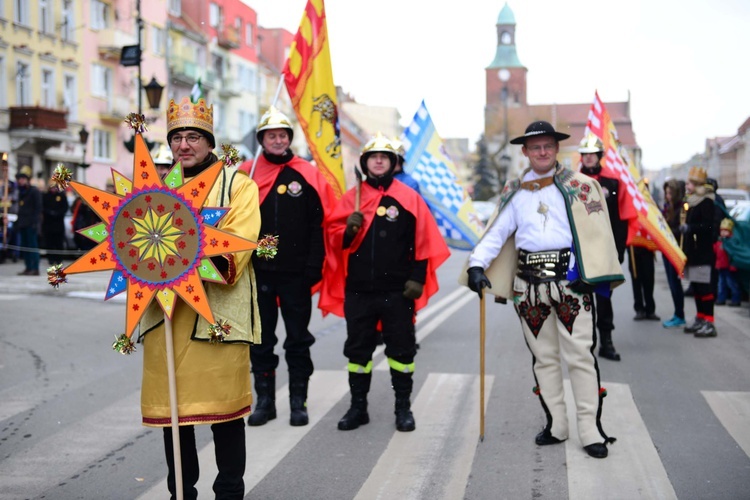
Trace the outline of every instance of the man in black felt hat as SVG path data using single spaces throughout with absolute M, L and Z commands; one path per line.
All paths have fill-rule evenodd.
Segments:
M 511 298 L 519 318 L 527 345 L 533 355 L 534 389 L 546 414 L 546 425 L 534 440 L 540 446 L 562 443 L 568 436 L 568 423 L 564 398 L 561 353 L 565 358 L 575 399 L 579 438 L 586 452 L 592 457 L 603 458 L 608 455 L 607 444 L 615 441 L 604 433 L 600 420 L 603 396 L 607 393 L 600 387 L 597 361 L 593 353 L 596 341 L 592 293 L 607 293 L 624 281 L 610 227 L 604 193 L 596 180 L 562 166 L 557 161 L 559 142 L 570 137 L 543 120 L 528 125 L 524 135 L 511 140 L 511 144 L 519 144 L 530 165 L 518 179 L 510 180 L 501 193 L 499 210 L 469 258 L 466 284 L 482 298 L 484 288 L 501 302 Z

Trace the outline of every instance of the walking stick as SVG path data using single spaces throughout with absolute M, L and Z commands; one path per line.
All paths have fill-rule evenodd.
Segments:
M 176 499 L 183 500 L 183 487 L 182 476 L 181 453 L 178 416 L 176 384 L 173 341 L 172 324 L 171 319 L 165 314 L 164 320 L 167 364 L 171 422 L 175 476 L 175 487 Z
M 629 249 L 631 265 L 631 268 L 634 280 L 637 279 L 637 271 L 635 258 L 634 253 L 634 247 L 630 245 Z
M 484 437 L 484 432 L 485 416 L 484 411 L 485 405 L 484 401 L 485 391 L 485 322 L 485 299 L 483 290 L 480 296 L 480 378 L 480 441 L 483 441 Z

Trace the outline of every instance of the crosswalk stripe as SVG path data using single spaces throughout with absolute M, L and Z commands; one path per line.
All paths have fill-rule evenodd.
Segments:
M 714 413 L 729 433 L 743 450 L 746 455 L 750 456 L 750 429 L 748 429 L 748 422 L 750 422 L 750 393 L 743 392 L 702 391 L 702 393 Z
M 604 401 L 602 424 L 605 432 L 619 438 L 615 443 L 609 446 L 609 457 L 603 460 L 589 457 L 583 449 L 579 440 L 571 384 L 565 379 L 565 394 L 569 423 L 569 438 L 566 442 L 566 453 L 568 476 L 568 498 L 577 500 L 600 499 L 604 493 L 611 499 L 677 499 L 676 494 L 634 401 L 629 386 L 625 384 L 601 382 L 608 394 Z
M 245 433 L 247 450 L 263 450 L 262 454 L 248 453 L 244 479 L 246 492 L 252 490 L 314 427 L 326 413 L 348 393 L 347 375 L 345 371 L 330 371 L 316 370 L 310 379 L 308 400 L 315 403 L 310 407 L 309 416 L 310 420 L 307 426 L 293 427 L 289 425 L 288 384 L 276 391 L 277 411 L 277 418 L 263 426 L 247 428 Z M 213 441 L 199 450 L 200 478 L 197 486 L 199 498 L 213 498 L 212 485 L 217 473 Z M 145 500 L 164 498 L 168 490 L 165 479 L 138 498 Z
M 432 306 L 424 310 L 430 312 L 424 316 L 428 318 L 439 311 L 436 317 L 426 322 L 423 317 L 420 321 L 420 316 L 418 313 L 417 330 L 416 335 L 418 344 L 422 342 L 434 331 L 443 324 L 445 320 L 451 316 L 460 309 L 473 298 L 473 292 L 467 293 L 468 289 L 461 287 L 458 291 L 463 292 L 458 294 L 453 293 Z M 375 370 L 389 370 L 387 358 L 385 358 L 373 368 Z M 384 346 L 379 346 L 375 353 L 374 357 L 384 350 Z
M 79 473 L 96 460 L 119 448 L 139 434 L 146 432 L 141 425 L 140 410 L 140 391 L 135 391 L 117 402 L 80 420 L 30 447 L 23 449 L 0 461 L 0 475 L 2 482 L 0 498 L 11 499 L 36 497 L 59 484 L 63 480 Z M 54 476 L 49 475 L 49 471 L 54 471 Z
M 355 498 L 361 500 L 404 498 L 463 499 L 473 460 L 479 434 L 478 415 L 476 409 L 479 404 L 479 379 L 476 375 L 432 373 L 428 376 L 413 405 L 417 427 L 414 432 L 404 433 L 395 432 L 389 444 Z M 485 396 L 490 394 L 494 376 L 487 376 L 485 386 Z

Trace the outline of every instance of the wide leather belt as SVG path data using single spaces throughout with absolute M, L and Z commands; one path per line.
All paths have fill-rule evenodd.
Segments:
M 570 248 L 565 249 L 534 252 L 529 252 L 522 249 L 519 250 L 517 275 L 526 281 L 533 284 L 561 280 L 566 278 L 569 265 L 570 255 Z

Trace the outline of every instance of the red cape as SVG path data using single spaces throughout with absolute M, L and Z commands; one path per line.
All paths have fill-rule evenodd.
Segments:
M 415 260 L 427 260 L 426 280 L 422 296 L 415 301 L 415 312 L 427 305 L 428 299 L 438 291 L 436 269 L 450 256 L 450 252 L 428 207 L 420 195 L 398 180 L 394 180 L 386 191 L 380 191 L 365 183 L 361 185 L 360 211 L 364 216 L 364 222 L 349 248 L 343 249 L 343 241 L 347 218 L 354 210 L 356 188 L 351 189 L 345 193 L 326 222 L 325 242 L 326 246 L 326 256 L 323 273 L 323 282 L 318 306 L 324 314 L 332 313 L 344 317 L 345 284 L 349 255 L 358 248 L 371 224 L 381 200 L 384 195 L 394 198 L 409 212 L 416 217 L 415 246 Z
M 258 186 L 259 192 L 259 204 L 262 204 L 273 186 L 282 167 L 285 165 L 291 168 L 303 176 L 308 183 L 314 188 L 319 195 L 324 212 L 324 216 L 328 216 L 332 211 L 337 201 L 334 191 L 326 181 L 320 171 L 311 164 L 301 158 L 294 156 L 291 161 L 282 165 L 277 165 L 268 161 L 261 152 L 256 161 L 256 165 L 253 179 Z M 253 160 L 248 160 L 240 165 L 239 169 L 249 174 Z

